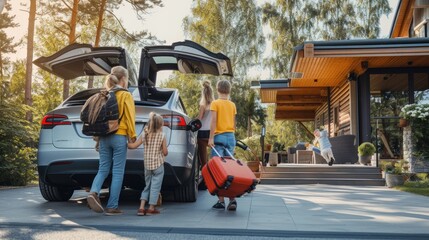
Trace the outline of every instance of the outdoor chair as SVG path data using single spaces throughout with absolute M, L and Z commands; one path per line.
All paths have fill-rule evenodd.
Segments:
M 353 164 L 358 162 L 357 147 L 355 143 L 355 135 L 343 135 L 335 137 L 329 138 L 330 142 L 332 146 L 332 150 L 335 160 L 335 164 Z M 317 164 L 327 164 L 326 160 L 318 153 L 314 152 L 313 161 Z
M 305 143 L 301 142 L 299 142 L 293 147 L 289 147 L 288 150 L 288 163 L 298 163 L 297 158 L 296 150 L 306 150 Z

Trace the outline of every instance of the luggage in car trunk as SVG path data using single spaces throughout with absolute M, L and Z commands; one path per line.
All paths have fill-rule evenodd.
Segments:
M 209 191 L 212 195 L 216 195 L 226 197 L 239 197 L 245 193 L 250 192 L 255 189 L 257 182 L 256 176 L 254 174 L 246 164 L 232 157 L 215 156 L 202 168 L 202 175 Z

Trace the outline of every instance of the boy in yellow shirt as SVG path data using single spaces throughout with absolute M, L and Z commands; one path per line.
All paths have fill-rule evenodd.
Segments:
M 236 142 L 234 134 L 236 126 L 236 115 L 237 113 L 235 104 L 231 101 L 229 99 L 231 88 L 230 82 L 226 80 L 220 80 L 217 84 L 218 99 L 214 100 L 211 104 L 210 108 L 212 117 L 210 131 L 210 135 L 208 144 L 210 147 L 214 147 L 221 156 L 229 156 L 229 152 L 233 154 Z M 225 210 L 225 206 L 224 197 L 218 196 L 218 202 L 212 207 L 215 209 Z M 236 199 L 231 197 L 227 209 L 230 211 L 235 211 L 237 207 Z M 210 156 L 216 156 L 213 150 Z

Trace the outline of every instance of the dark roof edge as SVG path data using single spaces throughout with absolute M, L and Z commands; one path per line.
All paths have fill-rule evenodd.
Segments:
M 389 37 L 392 38 L 393 31 L 398 19 L 398 16 L 401 4 L 402 4 L 402 0 L 399 0 L 397 6 L 396 11 L 391 27 Z
M 262 89 L 269 89 L 280 88 L 289 87 L 290 80 L 288 79 L 281 79 L 275 80 L 269 79 L 271 80 L 259 80 L 259 87 Z M 256 84 L 252 86 L 255 87 L 257 87 Z
M 292 72 L 292 68 L 296 58 L 297 53 L 301 50 L 303 50 L 304 46 L 304 42 L 303 44 L 298 45 L 295 47 L 294 48 L 294 49 L 291 61 L 290 60 L 289 72 Z
M 312 43 L 316 47 L 320 46 L 321 47 L 327 47 L 332 46 L 336 48 L 340 48 L 342 46 L 346 47 L 355 45 L 365 46 L 378 45 L 382 45 L 382 47 L 391 47 L 388 45 L 403 44 L 423 44 L 421 43 L 429 44 L 429 38 L 418 37 L 420 38 L 395 38 L 373 39 L 359 39 L 343 40 L 321 41 L 307 41 L 303 44 L 296 47 L 295 50 L 298 48 L 302 51 L 304 44 Z

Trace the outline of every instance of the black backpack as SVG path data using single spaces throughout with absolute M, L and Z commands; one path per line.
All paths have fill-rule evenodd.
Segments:
M 83 123 L 82 131 L 84 135 L 91 136 L 104 136 L 115 133 L 119 129 L 119 124 L 123 114 L 119 114 L 118 104 L 115 92 L 120 91 L 127 91 L 126 89 L 120 88 L 114 88 L 109 91 L 105 90 L 101 90 L 100 92 L 95 94 L 88 99 L 87 100 L 81 110 L 80 118 Z

